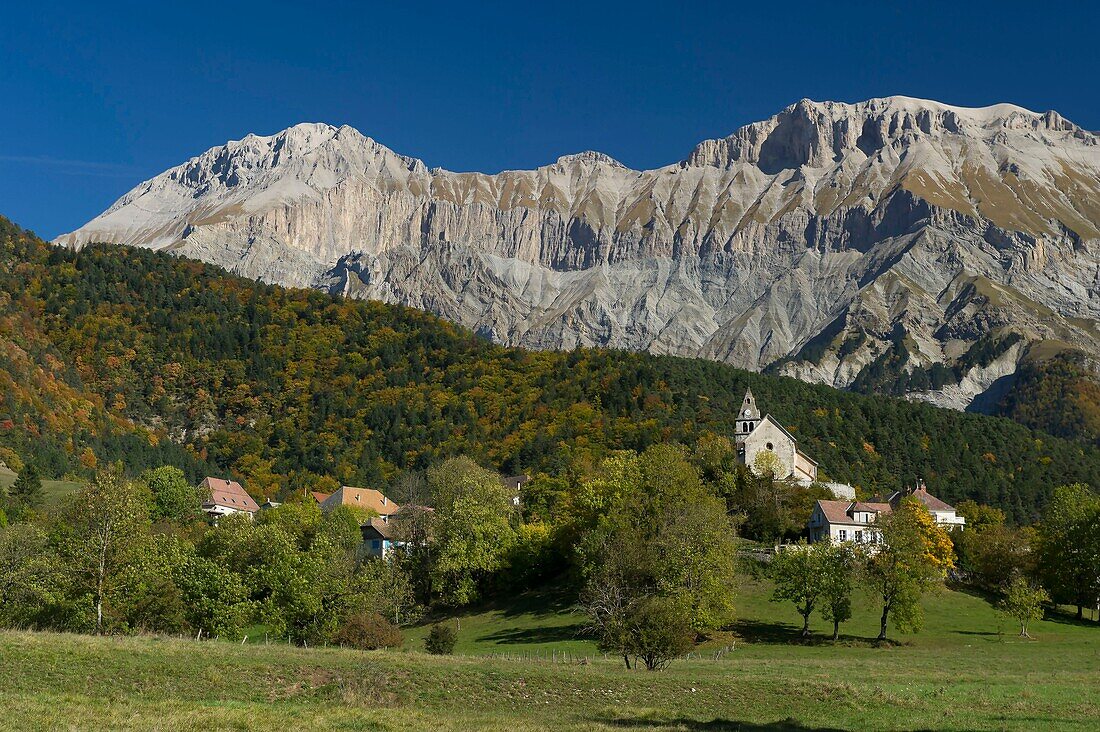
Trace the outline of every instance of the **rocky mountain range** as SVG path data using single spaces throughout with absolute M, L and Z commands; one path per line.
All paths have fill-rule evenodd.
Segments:
M 1006 104 L 973 110 L 898 96 L 851 104 L 802 100 L 769 119 L 745 126 L 726 138 L 701 142 L 681 163 L 637 172 L 598 152 L 582 152 L 533 170 L 456 174 L 398 154 L 352 128 L 306 123 L 267 137 L 253 135 L 216 147 L 137 186 L 96 219 L 57 240 L 71 247 L 99 240 L 162 249 L 214 263 L 248 277 L 425 308 L 503 343 L 541 349 L 591 345 L 702 357 L 842 387 L 909 395 L 956 408 L 981 408 L 997 398 L 1021 362 L 1072 350 L 1100 358 L 1100 138 L 1051 112 L 1037 113 Z

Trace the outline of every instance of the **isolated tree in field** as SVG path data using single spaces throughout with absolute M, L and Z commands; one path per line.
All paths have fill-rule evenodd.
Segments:
M 632 654 L 656 670 L 667 663 L 653 645 L 661 641 L 670 643 L 662 656 L 669 659 L 681 653 L 677 628 L 684 627 L 695 633 L 724 624 L 731 617 L 734 574 L 733 530 L 722 501 L 707 490 L 683 449 L 672 444 L 650 447 L 642 456 L 624 452 L 605 460 L 599 476 L 582 486 L 581 499 L 596 516 L 578 547 L 578 560 L 586 582 L 581 601 L 591 620 L 591 628 L 603 649 L 621 655 L 629 668 Z M 671 631 L 661 635 L 653 626 L 659 616 Z
M 137 487 L 124 479 L 117 467 L 99 471 L 92 482 L 74 494 L 68 518 L 73 532 L 67 545 L 67 552 L 79 580 L 87 586 L 94 608 L 96 634 L 105 631 L 104 611 L 106 603 L 116 589 L 113 585 L 117 575 L 127 566 L 148 535 L 147 502 Z
M 467 458 L 453 458 L 428 471 L 428 481 L 433 493 L 435 511 L 432 515 L 432 582 L 439 599 L 448 605 L 461 606 L 473 601 L 478 596 L 481 582 L 502 566 L 516 535 L 511 523 L 514 510 L 509 493 L 495 472 L 482 468 Z
M 369 610 L 359 610 L 346 617 L 332 639 L 338 645 L 365 650 L 399 647 L 403 641 L 403 636 L 399 628 L 380 614 Z
M 33 509 L 41 506 L 44 500 L 44 492 L 42 482 L 36 467 L 32 464 L 27 464 L 19 474 L 9 490 L 9 498 L 20 506 Z
M 457 631 L 453 625 L 448 623 L 437 623 L 431 627 L 428 634 L 425 639 L 425 650 L 429 653 L 435 655 L 452 655 L 457 641 Z
M 1043 602 L 1050 602 L 1050 595 L 1040 586 L 1033 585 L 1021 576 L 1016 576 L 1008 585 L 999 606 L 1004 614 L 1017 620 L 1020 624 L 1020 637 L 1029 638 L 1028 629 L 1029 622 L 1043 619 Z
M 821 612 L 826 619 L 833 623 L 833 641 L 838 640 L 840 624 L 850 619 L 852 614 L 851 607 L 852 581 L 859 559 L 856 550 L 846 544 L 823 543 L 814 546 L 820 554 L 820 567 L 822 578 L 821 582 L 822 586 L 820 602 Z
M 792 601 L 797 611 L 803 619 L 802 637 L 810 636 L 809 620 L 824 592 L 826 579 L 822 565 L 823 554 L 817 546 L 809 545 L 803 541 L 796 545 L 785 547 L 776 553 L 770 564 L 770 573 L 774 583 L 772 601 Z
M 153 503 L 152 520 L 184 521 L 198 515 L 202 498 L 198 489 L 189 483 L 181 470 L 173 466 L 164 466 L 142 472 L 140 478 L 152 494 Z
M 891 616 L 899 629 L 915 631 L 922 625 L 921 597 L 942 582 L 953 563 L 953 551 L 950 538 L 945 531 L 936 525 L 932 516 L 920 503 L 911 498 L 906 498 L 890 513 L 877 519 L 883 544 L 870 552 L 864 565 L 864 580 L 868 589 L 883 602 L 878 640 L 886 640 L 888 623 Z
M 626 649 L 628 654 L 642 661 L 648 671 L 663 670 L 674 660 L 688 651 L 693 647 L 695 634 L 690 625 L 690 614 L 680 600 L 661 596 L 644 599 L 633 612 L 630 621 Z
M 1056 488 L 1038 529 L 1036 544 L 1039 572 L 1044 584 L 1056 601 L 1076 605 L 1078 619 L 1083 619 L 1083 607 L 1095 603 L 1100 592 L 1100 532 L 1095 529 L 1100 525 L 1100 497 L 1084 484 L 1074 484 Z

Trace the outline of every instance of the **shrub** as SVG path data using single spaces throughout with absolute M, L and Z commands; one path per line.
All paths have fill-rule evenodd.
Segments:
M 434 624 L 430 630 L 428 635 L 425 640 L 425 650 L 429 653 L 437 655 L 449 655 L 453 653 L 457 638 L 457 633 L 455 627 L 449 624 Z
M 653 671 L 664 669 L 676 658 L 689 651 L 693 647 L 694 635 L 691 629 L 689 613 L 682 603 L 672 599 L 660 597 L 652 597 L 642 602 L 629 618 L 629 638 L 626 651 L 642 660 L 648 670 Z
M 356 613 L 349 616 L 333 637 L 334 641 L 340 645 L 365 650 L 374 650 L 384 648 L 397 648 L 403 643 L 403 635 L 397 627 L 377 613 L 368 611 Z

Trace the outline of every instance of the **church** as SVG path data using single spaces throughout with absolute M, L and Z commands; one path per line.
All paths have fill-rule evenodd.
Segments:
M 789 479 L 805 487 L 818 481 L 818 463 L 799 448 L 797 439 L 769 414 L 762 415 L 750 388 L 745 395 L 735 423 L 735 440 L 739 462 L 751 468 L 760 452 L 769 451 L 775 454 L 782 466 L 776 478 Z M 854 489 L 851 485 L 827 483 L 825 487 L 829 488 L 837 498 L 854 498 Z
M 776 478 L 791 479 L 800 484 L 807 485 L 817 481 L 818 464 L 799 449 L 797 440 L 769 414 L 762 416 L 751 389 L 747 389 L 735 425 L 735 443 L 737 447 L 739 461 L 750 468 L 759 454 L 764 451 L 770 451 L 778 457 L 782 467 Z

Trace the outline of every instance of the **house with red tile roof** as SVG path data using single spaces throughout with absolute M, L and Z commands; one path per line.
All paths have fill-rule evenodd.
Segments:
M 209 497 L 202 503 L 202 510 L 215 519 L 227 515 L 238 513 L 245 513 L 251 516 L 258 512 L 260 508 L 256 501 L 249 495 L 239 483 L 221 478 L 206 477 L 199 486 Z
M 881 543 L 881 532 L 875 525 L 880 517 L 891 512 L 904 497 L 911 496 L 921 502 L 932 515 L 937 524 L 948 530 L 955 529 L 963 530 L 965 519 L 957 515 L 955 508 L 929 493 L 922 480 L 915 489 L 894 492 L 883 498 L 876 498 L 866 502 L 817 500 L 806 529 L 811 542 L 826 540 L 837 542 L 848 541 L 875 544 Z
M 874 525 L 879 516 L 891 512 L 890 503 L 825 500 L 817 500 L 808 523 L 808 534 L 811 542 L 829 540 L 834 542 L 879 543 L 881 539 L 881 533 Z
M 896 506 L 901 499 L 907 496 L 915 498 L 931 513 L 937 524 L 948 530 L 957 529 L 962 530 L 965 526 L 965 518 L 958 515 L 955 508 L 928 492 L 927 488 L 923 480 L 918 479 L 916 487 L 905 491 L 896 491 L 884 499 L 891 504 Z
M 348 486 L 344 486 L 320 502 L 321 512 L 327 513 L 339 506 L 359 508 L 374 512 L 380 516 L 388 516 L 397 512 L 400 506 L 389 499 L 379 491 L 372 489 L 363 489 Z

